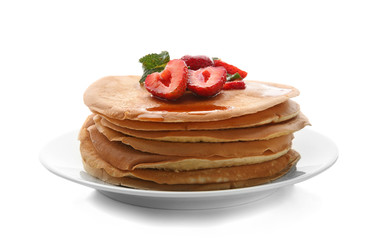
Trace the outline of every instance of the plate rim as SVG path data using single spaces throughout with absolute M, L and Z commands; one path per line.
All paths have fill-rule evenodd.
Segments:
M 49 141 L 41 150 L 39 154 L 39 159 L 42 165 L 48 170 L 54 174 L 67 180 L 89 187 L 99 190 L 128 195 L 163 198 L 189 198 L 210 197 L 214 197 L 236 195 L 252 193 L 257 193 L 271 190 L 295 184 L 309 179 L 323 172 L 335 164 L 339 156 L 338 148 L 334 141 L 325 135 L 309 128 L 301 130 L 306 134 L 315 134 L 321 137 L 333 147 L 334 153 L 324 164 L 313 171 L 279 182 L 274 182 L 261 185 L 242 188 L 206 191 L 166 191 L 152 190 L 136 189 L 125 187 L 112 185 L 105 182 L 99 183 L 93 182 L 79 177 L 75 178 L 61 171 L 53 164 L 49 164 L 49 161 L 45 155 L 48 147 L 56 141 L 65 137 L 68 135 L 77 135 L 79 130 L 71 131 L 61 135 Z M 80 169 L 78 175 L 82 172 L 86 173 L 84 169 Z M 76 151 L 79 151 L 79 146 Z M 93 176 L 87 174 L 91 177 Z

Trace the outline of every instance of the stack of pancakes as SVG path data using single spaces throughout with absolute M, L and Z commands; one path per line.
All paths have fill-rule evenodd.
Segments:
M 300 159 L 299 153 L 291 149 L 293 133 L 309 124 L 307 119 L 300 111 L 298 104 L 288 98 L 299 95 L 298 89 L 285 85 L 245 80 L 247 89 L 224 91 L 212 98 L 201 98 L 189 93 L 174 102 L 170 102 L 152 97 L 139 82 L 139 76 L 113 76 L 100 79 L 91 85 L 84 94 L 84 102 L 93 113 L 88 117 L 80 131 L 79 139 L 84 168 L 90 175 L 112 184 L 142 189 L 184 191 L 217 190 L 252 186 L 272 181 L 286 174 Z

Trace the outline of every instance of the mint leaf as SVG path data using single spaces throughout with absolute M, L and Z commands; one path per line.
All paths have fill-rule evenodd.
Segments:
M 147 76 L 152 73 L 156 72 L 160 72 L 165 69 L 166 64 L 170 61 L 170 57 L 168 52 L 163 50 L 160 54 L 154 53 L 146 55 L 139 59 L 139 62 L 142 63 L 142 67 L 144 72 L 140 80 L 140 84 L 144 83 Z
M 238 72 L 234 74 L 227 74 L 227 81 L 239 80 L 243 79 L 242 78 Z
M 163 51 L 159 54 L 155 53 L 149 54 L 139 59 L 139 62 L 142 63 L 143 67 L 144 70 L 148 69 L 152 69 L 160 67 L 164 67 L 170 60 L 170 57 L 168 52 L 167 51 Z
M 159 72 L 163 71 L 165 67 L 157 67 L 159 68 L 148 69 L 144 70 L 144 72 L 140 80 L 139 79 L 140 84 L 143 84 L 145 81 L 146 77 L 150 74 L 154 73 L 155 72 Z

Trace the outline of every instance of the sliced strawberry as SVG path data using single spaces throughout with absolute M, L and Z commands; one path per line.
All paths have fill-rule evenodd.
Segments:
M 216 66 L 220 66 L 225 68 L 226 69 L 228 74 L 232 74 L 239 73 L 243 80 L 247 76 L 247 72 L 244 71 L 238 68 L 219 59 L 215 59 L 214 61 L 214 65 Z
M 173 100 L 177 99 L 183 95 L 186 90 L 186 86 L 188 78 L 188 70 L 187 66 L 183 60 L 175 59 L 168 62 L 164 70 L 160 73 L 156 72 L 148 75 L 145 81 L 145 86 L 148 91 L 154 96 L 165 99 L 169 100 Z
M 209 57 L 201 55 L 195 56 L 186 55 L 182 57 L 181 60 L 185 61 L 186 65 L 192 70 L 197 70 L 201 68 L 209 67 L 210 66 L 214 66 L 214 64 L 212 60 Z
M 221 67 L 207 67 L 195 71 L 191 70 L 189 72 L 188 86 L 187 86 L 189 90 L 196 94 L 200 96 L 207 97 L 213 96 L 220 92 L 223 86 L 226 81 L 226 70 Z
M 223 87 L 223 90 L 228 90 L 241 89 L 245 89 L 246 87 L 245 82 L 244 82 L 240 80 L 236 80 L 238 81 L 234 81 L 226 82 Z

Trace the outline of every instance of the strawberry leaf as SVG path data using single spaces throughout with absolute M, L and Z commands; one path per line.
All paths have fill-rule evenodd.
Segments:
M 234 73 L 236 74 L 227 74 L 227 81 L 240 80 L 242 79 L 241 75 L 238 73 Z

